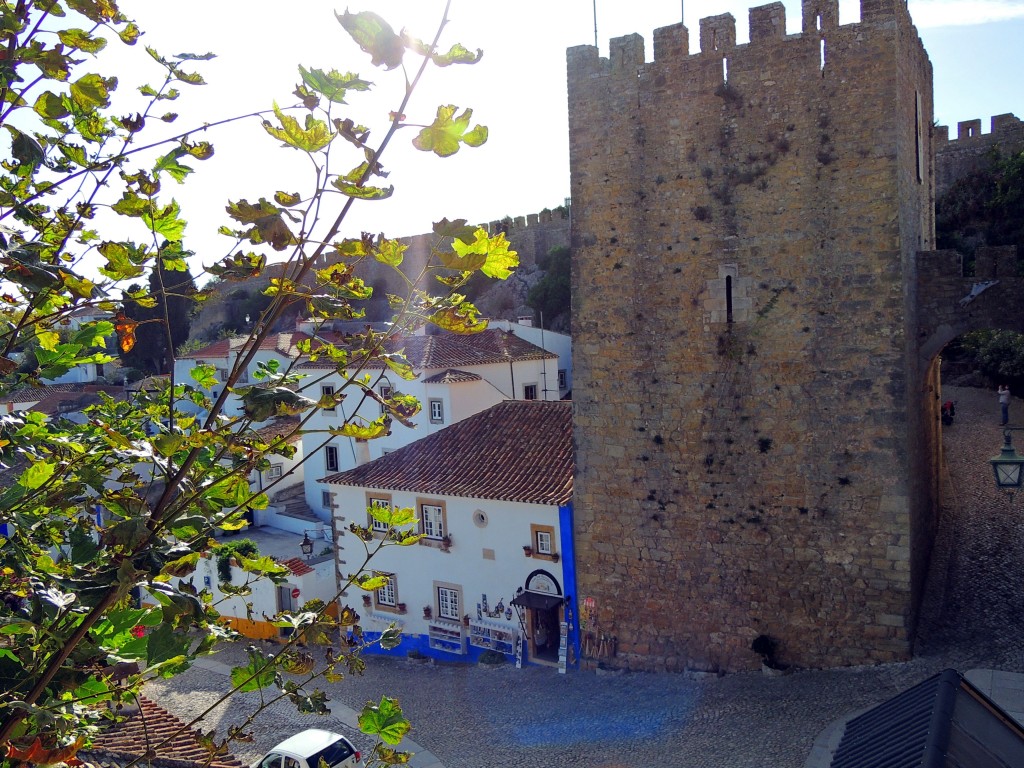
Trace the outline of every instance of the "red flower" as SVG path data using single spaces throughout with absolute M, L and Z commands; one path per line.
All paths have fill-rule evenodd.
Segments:
M 132 628 L 131 633 L 137 638 L 142 638 L 145 634 L 145 629 L 143 625 L 137 625 Z

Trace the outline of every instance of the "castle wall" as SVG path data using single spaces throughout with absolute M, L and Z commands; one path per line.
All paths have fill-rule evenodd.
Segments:
M 911 560 L 912 538 L 930 531 L 931 512 L 913 471 L 930 463 L 930 448 L 912 442 L 908 400 L 927 386 L 906 360 L 916 346 L 903 332 L 913 301 L 902 288 L 917 249 L 931 244 L 931 69 L 902 2 L 864 0 L 859 24 L 840 26 L 836 3 L 805 1 L 802 34 L 785 36 L 785 9 L 779 2 L 750 10 L 750 44 L 736 46 L 735 22 L 729 14 L 700 20 L 701 53 L 688 55 L 688 30 L 680 24 L 655 31 L 653 62 L 645 63 L 643 40 L 635 35 L 612 40 L 609 60 L 588 45 L 568 51 L 573 265 L 573 317 L 577 459 L 576 508 L 581 598 L 594 597 L 599 630 L 618 637 L 618 664 L 638 668 L 742 669 L 761 663 L 749 646 L 759 634 L 776 638 L 781 660 L 814 667 L 891 660 L 907 656 L 922 565 Z
M 978 119 L 962 121 L 957 126 L 957 137 L 949 139 L 949 126 L 936 126 L 934 130 L 936 149 L 936 194 L 942 196 L 956 180 L 986 167 L 990 153 L 996 148 L 1004 156 L 1024 151 L 1024 123 L 1014 115 L 1008 113 L 990 117 L 990 132 L 982 134 L 982 121 Z

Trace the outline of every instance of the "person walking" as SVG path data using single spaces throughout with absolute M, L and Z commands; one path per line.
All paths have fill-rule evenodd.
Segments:
M 1001 409 L 1001 426 L 1004 426 L 1008 424 L 1008 416 L 1010 400 L 1010 392 L 1009 387 L 1005 384 L 1000 384 L 998 388 L 998 396 Z

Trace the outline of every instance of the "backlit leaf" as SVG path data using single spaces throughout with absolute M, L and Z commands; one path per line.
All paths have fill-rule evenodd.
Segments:
M 60 119 L 70 114 L 70 110 L 62 97 L 50 91 L 46 91 L 37 98 L 33 108 L 35 112 L 44 118 L 51 119 Z
M 102 38 L 94 38 L 82 29 L 73 28 L 59 31 L 58 36 L 62 43 L 71 48 L 75 48 L 91 54 L 97 53 L 106 46 L 106 41 Z
M 96 74 L 86 74 L 70 85 L 70 93 L 72 101 L 82 109 L 88 111 L 109 106 L 109 93 L 117 87 L 117 77 L 104 78 Z
M 332 181 L 332 185 L 343 194 L 356 199 L 367 200 L 381 200 L 389 198 L 394 193 L 394 186 L 390 186 L 386 188 L 367 186 L 360 186 L 344 180 L 339 177 Z
M 114 321 L 114 328 L 118 338 L 119 349 L 124 353 L 128 353 L 134 348 L 136 340 L 136 336 L 135 332 L 139 322 L 127 317 L 122 310 L 119 310 L 115 316 Z
M 299 70 L 303 81 L 309 88 L 335 103 L 345 103 L 344 98 L 346 91 L 351 90 L 364 91 L 369 90 L 372 84 L 359 78 L 357 74 L 349 73 L 342 74 L 335 70 L 326 73 L 320 69 L 314 69 L 308 70 L 300 65 Z
M 470 245 L 460 240 L 455 240 L 452 245 L 454 254 L 440 254 L 441 260 L 445 267 L 467 271 L 478 269 L 486 276 L 502 280 L 508 278 L 519 264 L 518 253 L 509 248 L 509 243 L 503 232 L 490 237 L 482 227 L 475 232 L 476 239 Z M 467 269 L 457 266 L 462 263 L 475 265 Z M 478 263 L 482 256 L 482 262 Z
M 409 246 L 397 240 L 391 239 L 386 239 L 381 241 L 374 251 L 374 256 L 377 261 L 388 265 L 394 267 L 401 265 L 405 252 Z
M 347 437 L 365 440 L 371 440 L 389 435 L 391 419 L 386 415 L 382 415 L 373 421 L 363 424 L 353 421 L 336 428 L 332 427 L 328 430 L 331 435 Z
M 346 10 L 343 15 L 335 14 L 341 24 L 362 50 L 371 55 L 371 63 L 375 66 L 383 66 L 389 70 L 401 65 L 405 49 L 405 45 L 402 39 L 384 19 L 375 13 L 367 11 L 351 14 Z
M 299 123 L 295 118 L 285 114 L 275 102 L 274 107 L 274 114 L 281 123 L 280 128 L 265 120 L 262 125 L 268 133 L 282 141 L 286 145 L 308 152 L 316 152 L 327 146 L 333 139 L 335 134 L 326 122 L 317 119 L 310 115 L 306 115 L 305 128 L 301 127 Z
M 457 109 L 454 105 L 438 106 L 436 118 L 430 126 L 423 128 L 413 141 L 413 146 L 422 151 L 431 151 L 441 157 L 448 157 L 459 151 L 461 142 L 474 147 L 482 145 L 487 140 L 487 129 L 479 125 L 468 131 L 473 109 L 466 109 L 459 116 L 454 115 Z
M 28 467 L 21 475 L 18 480 L 19 485 L 32 490 L 38 489 L 44 484 L 54 475 L 55 469 L 55 465 L 51 463 L 42 461 L 37 461 Z

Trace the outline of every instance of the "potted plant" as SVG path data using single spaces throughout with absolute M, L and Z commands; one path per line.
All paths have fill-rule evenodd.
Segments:
M 440 540 L 441 544 L 441 550 L 445 552 L 449 551 L 452 543 L 452 539 L 449 534 L 445 534 Z
M 362 597 L 363 605 L 366 607 L 370 607 L 372 603 L 372 597 L 368 594 L 364 594 Z
M 406 614 L 406 604 L 403 602 L 401 602 L 396 605 L 397 612 L 401 614 Z
M 531 557 L 533 553 L 532 545 L 524 545 L 523 547 L 524 555 L 527 557 Z
M 463 622 L 464 626 L 469 627 L 470 623 L 470 615 L 466 613 L 463 617 Z
M 557 563 L 560 559 L 560 555 L 557 553 L 552 553 L 550 556 L 552 562 Z
M 423 607 L 423 618 L 428 620 L 432 618 L 432 607 L 428 605 Z

